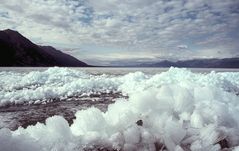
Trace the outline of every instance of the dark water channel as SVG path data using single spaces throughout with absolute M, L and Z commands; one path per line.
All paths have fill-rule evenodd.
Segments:
M 105 94 L 97 95 L 86 97 L 76 97 L 76 96 L 62 100 L 56 99 L 49 103 L 43 104 L 20 105 L 12 105 L 1 107 L 0 108 L 0 128 L 8 128 L 12 130 L 16 130 L 20 126 L 25 128 L 30 125 L 34 125 L 38 122 L 44 123 L 46 119 L 47 118 L 55 115 L 59 115 L 62 116 L 71 124 L 73 123 L 73 119 L 75 119 L 75 113 L 79 110 L 83 110 L 93 106 L 99 109 L 104 112 L 106 111 L 109 104 L 114 103 L 115 99 L 124 97 L 119 93 L 115 93 L 113 94 Z

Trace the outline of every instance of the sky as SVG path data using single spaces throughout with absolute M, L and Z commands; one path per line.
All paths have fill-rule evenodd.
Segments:
M 239 57 L 239 0 L 139 0 L 1 0 L 0 7 L 0 29 L 11 29 L 16 30 L 34 42 L 41 45 L 50 45 L 79 59 L 89 64 L 98 65 L 122 65 L 149 62 L 156 62 L 162 60 L 185 60 L 197 58 L 218 58 Z

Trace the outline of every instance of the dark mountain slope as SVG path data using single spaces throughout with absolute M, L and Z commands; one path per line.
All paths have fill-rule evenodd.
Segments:
M 59 66 L 66 67 L 64 66 L 75 67 L 84 67 L 88 66 L 87 64 L 81 61 L 77 60 L 77 59 L 54 48 L 49 46 L 39 46 L 33 43 L 29 40 L 16 31 L 10 30 L 6 30 L 0 31 L 0 66 L 44 66 Z

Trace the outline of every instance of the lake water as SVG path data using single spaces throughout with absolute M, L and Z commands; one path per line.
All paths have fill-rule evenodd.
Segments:
M 116 67 L 118 68 L 112 67 L 106 67 L 108 68 L 102 67 L 83 67 L 85 68 L 77 67 L 71 67 L 70 69 L 87 72 L 91 74 L 108 74 L 119 75 L 126 74 L 132 72 L 140 71 L 145 73 L 148 74 L 154 74 L 166 71 L 170 68 L 131 68 L 126 68 Z M 0 67 L 0 71 L 7 71 L 25 73 L 23 72 L 40 71 L 44 71 L 48 69 L 47 67 Z M 223 68 L 188 68 L 190 71 L 195 72 L 204 73 L 208 73 L 212 71 L 221 72 L 238 72 L 239 70 L 239 69 Z

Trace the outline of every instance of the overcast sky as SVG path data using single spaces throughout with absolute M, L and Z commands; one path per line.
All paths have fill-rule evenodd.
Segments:
M 103 65 L 132 62 L 139 62 L 156 61 L 161 59 L 177 60 L 197 58 L 212 58 L 239 57 L 239 0 L 177 0 L 173 1 L 167 0 L 1 0 L 0 5 L 0 29 L 5 29 L 10 28 L 18 31 L 37 44 L 46 45 L 51 45 L 84 61 L 90 64 Z

